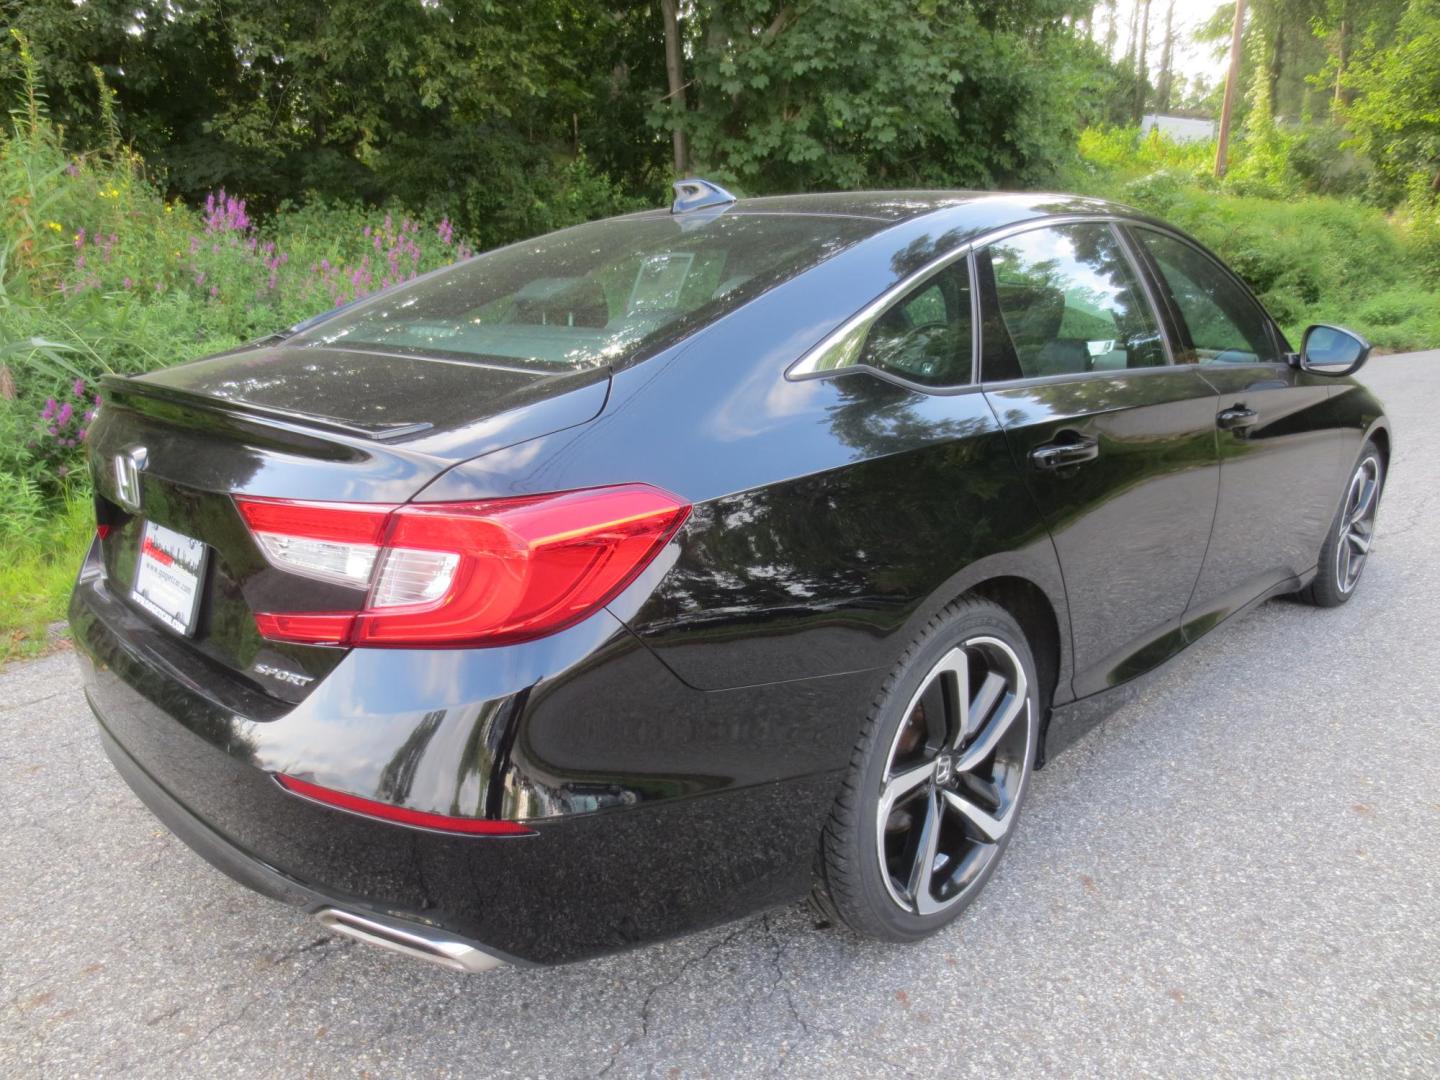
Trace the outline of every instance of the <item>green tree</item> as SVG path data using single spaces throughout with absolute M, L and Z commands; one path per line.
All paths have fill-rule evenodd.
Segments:
M 951 5 L 931 0 L 714 0 L 695 4 L 686 22 L 691 55 L 692 106 L 683 118 L 695 167 L 725 176 L 752 190 L 792 190 L 863 186 L 1020 184 L 1046 177 L 1065 155 L 1081 115 L 1077 106 L 1107 74 L 1098 49 L 1066 22 L 1092 5 L 1039 0 Z
M 1377 49 L 1357 61 L 1344 81 L 1359 94 L 1345 114 L 1358 145 L 1367 153 L 1397 196 L 1412 176 L 1421 175 L 1432 192 L 1440 196 L 1440 0 L 1409 0 L 1393 46 Z
M 91 64 L 100 66 L 115 89 L 119 126 L 170 193 L 195 198 L 218 186 L 241 191 L 262 209 L 311 193 L 375 200 L 393 195 L 418 208 L 443 202 L 472 215 L 471 232 L 485 240 L 505 239 L 621 205 L 629 192 L 650 189 L 660 156 L 645 118 L 662 62 L 649 46 L 660 38 L 647 4 L 610 6 L 599 0 L 432 0 L 88 0 L 0 0 L 0 15 L 31 39 L 56 119 L 76 148 L 101 143 L 104 135 Z M 493 212 L 502 204 L 511 221 L 492 227 Z

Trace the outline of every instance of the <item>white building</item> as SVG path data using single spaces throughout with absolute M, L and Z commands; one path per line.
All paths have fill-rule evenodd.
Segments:
M 1142 117 L 1141 134 L 1149 134 L 1150 130 L 1158 129 L 1162 135 L 1177 143 L 1200 142 L 1214 140 L 1217 136 L 1217 124 L 1215 120 L 1153 114 L 1146 114 Z

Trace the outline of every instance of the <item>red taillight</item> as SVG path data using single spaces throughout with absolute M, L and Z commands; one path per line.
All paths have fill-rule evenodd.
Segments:
M 517 822 L 452 816 L 410 809 L 368 799 L 324 787 L 277 772 L 275 779 L 285 789 L 304 798 L 364 816 L 410 826 L 440 831 L 473 835 L 533 835 L 534 831 Z
M 236 503 L 270 561 L 291 572 L 368 588 L 366 604 L 356 612 L 298 611 L 256 614 L 260 634 L 270 639 L 315 644 L 402 647 L 493 645 L 537 638 L 574 624 L 609 601 L 652 560 L 688 516 L 690 505 L 659 489 L 638 484 L 462 504 L 410 504 L 398 507 L 238 498 Z

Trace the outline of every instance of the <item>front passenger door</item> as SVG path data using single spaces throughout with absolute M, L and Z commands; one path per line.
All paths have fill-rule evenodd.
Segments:
M 1284 588 L 1317 563 L 1319 548 L 1341 497 L 1343 441 L 1329 418 L 1328 400 L 1334 382 L 1287 364 L 1283 339 L 1265 312 L 1238 280 L 1198 247 L 1173 234 L 1138 225 L 1131 228 L 1138 250 L 1158 277 L 1161 294 L 1174 310 L 1182 359 L 1191 359 L 1220 396 L 1216 421 L 1220 466 L 1220 487 L 1212 538 L 1185 622 L 1187 638 L 1193 639 L 1271 588 Z
M 1216 394 L 1193 365 L 1173 366 L 1142 280 L 1112 225 L 1096 222 L 1029 229 L 991 244 L 976 254 L 982 321 L 983 388 L 1009 441 L 1012 455 L 1049 527 L 1062 569 L 1072 624 L 1075 696 L 1084 697 L 1140 674 L 1183 647 L 1180 620 L 1192 593 L 1210 533 L 1218 484 L 1215 431 Z

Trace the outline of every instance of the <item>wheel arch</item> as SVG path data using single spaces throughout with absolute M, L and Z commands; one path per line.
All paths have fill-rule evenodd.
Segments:
M 982 597 L 1005 609 L 1020 625 L 1034 656 L 1045 708 L 1054 700 L 1061 659 L 1061 633 L 1057 614 L 1044 590 L 1028 579 L 1016 576 L 996 576 L 977 584 L 966 594 Z
M 1375 443 L 1380 453 L 1385 470 L 1385 474 L 1388 476 L 1391 457 L 1391 437 L 1388 422 L 1383 418 L 1376 421 L 1370 428 L 1366 435 L 1367 440 Z
M 1006 610 L 1019 624 L 1033 653 L 1042 694 L 1041 740 L 1037 753 L 1037 766 L 1043 764 L 1050 707 L 1071 701 L 1071 644 L 1069 638 L 1069 612 L 1059 568 L 1047 535 L 1039 549 L 1042 555 L 1027 557 L 1021 552 L 1002 553 L 976 561 L 955 576 L 912 616 L 909 633 L 899 636 L 909 639 L 935 611 L 967 595 L 985 599 Z

